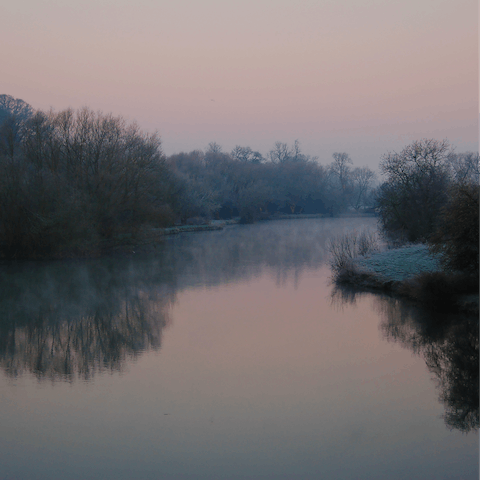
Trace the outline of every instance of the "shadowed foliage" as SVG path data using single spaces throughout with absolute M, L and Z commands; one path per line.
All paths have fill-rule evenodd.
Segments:
M 157 229 L 178 224 L 207 224 L 213 219 L 228 219 L 235 215 L 244 224 L 266 219 L 277 213 L 286 215 L 311 214 L 331 216 L 353 208 L 360 212 L 371 205 L 371 192 L 375 175 L 367 167 L 350 169 L 351 160 L 347 153 L 335 154 L 331 166 L 320 165 L 317 158 L 302 153 L 298 139 L 291 146 L 278 141 L 266 157 L 248 147 L 236 146 L 231 153 L 224 152 L 219 144 L 211 142 L 206 150 L 175 154 L 167 158 L 163 155 L 159 135 L 142 132 L 136 124 L 128 124 L 123 118 L 83 108 L 76 111 L 69 109 L 57 113 L 36 111 L 23 101 L 2 94 L 0 98 L 0 258 L 61 258 L 77 256 L 95 256 L 118 247 L 132 245 L 160 237 L 162 232 Z
M 468 272 L 478 277 L 479 267 L 479 184 L 470 183 L 452 186 L 449 202 L 442 209 L 438 228 L 431 239 L 432 251 L 443 254 L 444 265 L 448 269 Z
M 439 399 L 445 406 L 444 420 L 448 428 L 467 432 L 479 429 L 479 333 L 478 318 L 459 315 L 449 315 L 438 312 L 433 313 L 417 309 L 405 302 L 386 297 L 378 301 L 378 307 L 384 318 L 381 327 L 386 339 L 397 342 L 424 358 L 427 366 L 434 375 L 438 382 Z
M 26 121 L 13 143 L 6 141 L 9 137 L 3 132 L 0 154 L 0 250 L 5 257 L 16 258 L 54 256 L 66 256 L 101 251 L 109 240 L 121 234 L 135 235 L 143 224 L 161 226 L 172 222 L 168 203 L 169 179 L 159 137 L 155 134 L 145 134 L 134 124 L 129 125 L 121 118 L 94 112 L 85 108 L 76 112 L 72 110 L 44 113 L 38 112 Z M 21 125 L 14 119 L 12 127 Z
M 436 381 L 439 401 L 443 404 L 445 409 L 443 417 L 447 428 L 465 432 L 476 431 L 479 427 L 479 325 L 477 316 L 453 314 L 419 308 L 412 303 L 382 294 L 373 296 L 375 308 L 381 316 L 380 329 L 385 339 L 396 343 L 422 357 Z M 331 300 L 333 305 L 340 309 L 344 305 L 355 305 L 357 300 L 366 294 L 349 287 L 336 285 L 332 292 Z
M 170 323 L 169 310 L 175 299 L 175 288 L 168 277 L 160 281 L 155 270 L 147 264 L 135 271 L 129 264 L 118 260 L 71 265 L 61 262 L 42 265 L 14 264 L 0 272 L 0 367 L 8 376 L 17 377 L 28 372 L 41 379 L 73 381 L 77 378 L 88 380 L 93 378 L 96 373 L 121 371 L 125 369 L 128 360 L 134 359 L 149 349 L 160 350 L 163 330 Z
M 423 139 L 405 147 L 399 154 L 395 152 L 384 155 L 380 164 L 381 173 L 386 176 L 386 180 L 379 188 L 377 194 L 377 204 L 382 228 L 387 235 L 404 238 L 409 241 L 416 241 L 429 238 L 435 230 L 440 211 L 447 201 L 447 192 L 450 180 L 448 168 L 448 157 L 450 146 L 448 142 L 429 139 Z

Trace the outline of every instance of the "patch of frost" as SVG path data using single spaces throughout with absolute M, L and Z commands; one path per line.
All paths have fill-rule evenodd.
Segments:
M 422 272 L 430 272 L 437 271 L 441 269 L 439 258 L 438 256 L 433 256 L 429 251 L 427 245 L 413 245 L 385 251 L 373 254 L 369 257 L 362 257 L 356 260 L 356 264 L 361 268 L 381 275 L 395 281 L 402 281 L 406 279 Z

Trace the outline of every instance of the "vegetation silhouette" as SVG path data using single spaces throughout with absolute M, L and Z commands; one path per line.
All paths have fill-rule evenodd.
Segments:
M 123 118 L 85 108 L 58 112 L 35 111 L 25 102 L 3 94 L 0 102 L 0 258 L 26 259 L 61 258 L 83 256 L 98 256 L 119 246 L 135 245 L 144 241 L 157 239 L 162 228 L 176 224 L 208 223 L 214 219 L 237 217 L 245 224 L 268 218 L 278 212 L 293 215 L 301 213 L 332 215 L 351 209 L 360 210 L 373 206 L 373 189 L 376 175 L 367 167 L 353 168 L 348 153 L 335 153 L 333 162 L 328 165 L 319 164 L 318 158 L 303 154 L 299 140 L 290 145 L 278 141 L 266 157 L 247 146 L 237 146 L 229 153 L 223 151 L 220 145 L 212 141 L 205 151 L 180 152 L 169 157 L 164 155 L 159 135 L 142 132 L 135 123 L 128 124 Z
M 162 335 L 170 320 L 170 311 L 180 291 L 200 286 L 209 287 L 248 280 L 267 273 L 281 286 L 292 280 L 296 288 L 306 270 L 325 265 L 327 241 L 334 231 L 345 228 L 347 220 L 326 218 L 316 221 L 300 219 L 294 222 L 280 221 L 233 227 L 200 235 L 184 234 L 170 237 L 153 251 L 146 252 L 138 251 L 130 256 L 111 256 L 88 260 L 48 262 L 9 262 L 0 267 L 0 367 L 11 377 L 30 372 L 40 378 L 59 380 L 89 379 L 99 372 L 120 371 L 144 351 L 161 348 Z
M 146 269 L 130 269 L 128 264 L 117 261 L 98 262 L 80 265 L 58 264 L 32 267 L 26 264 L 3 269 L 1 274 L 0 305 L 0 365 L 8 376 L 16 377 L 26 372 L 33 374 L 39 379 L 60 380 L 91 379 L 96 373 L 120 371 L 125 368 L 126 361 L 134 359 L 144 351 L 161 347 L 163 329 L 170 323 L 169 310 L 175 299 L 175 290 L 172 284 L 155 282 L 154 275 Z
M 380 294 L 373 294 L 374 307 L 381 315 L 380 329 L 384 338 L 388 341 L 397 343 L 423 358 L 430 372 L 434 375 L 439 393 L 439 401 L 444 404 L 445 412 L 443 417 L 447 427 L 465 432 L 476 431 L 479 427 L 479 325 L 477 317 L 468 315 L 443 313 L 422 309 L 404 300 Z M 332 303 L 340 308 L 344 305 L 355 304 L 358 298 L 368 294 L 350 288 L 336 285 L 332 292 Z

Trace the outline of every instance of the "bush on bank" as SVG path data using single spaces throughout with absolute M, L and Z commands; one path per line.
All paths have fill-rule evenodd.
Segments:
M 473 294 L 478 293 L 478 280 L 467 273 L 447 273 L 442 270 L 437 272 L 424 272 L 414 277 L 399 284 L 397 290 L 399 294 L 410 298 L 435 311 L 448 311 L 458 309 L 457 300 L 458 295 Z
M 479 269 L 479 200 L 480 188 L 478 184 L 471 183 L 455 185 L 451 188 L 449 200 L 441 211 L 438 228 L 431 239 L 431 250 L 442 255 L 445 268 L 450 271 L 462 271 L 478 277 Z

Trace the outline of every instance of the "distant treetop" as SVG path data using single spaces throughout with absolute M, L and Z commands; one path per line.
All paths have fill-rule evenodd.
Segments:
M 0 97 L 0 126 L 6 118 L 10 115 L 14 115 L 21 120 L 25 120 L 34 114 L 34 110 L 29 104 L 24 101 L 20 99 L 16 99 L 10 95 L 2 94 Z

